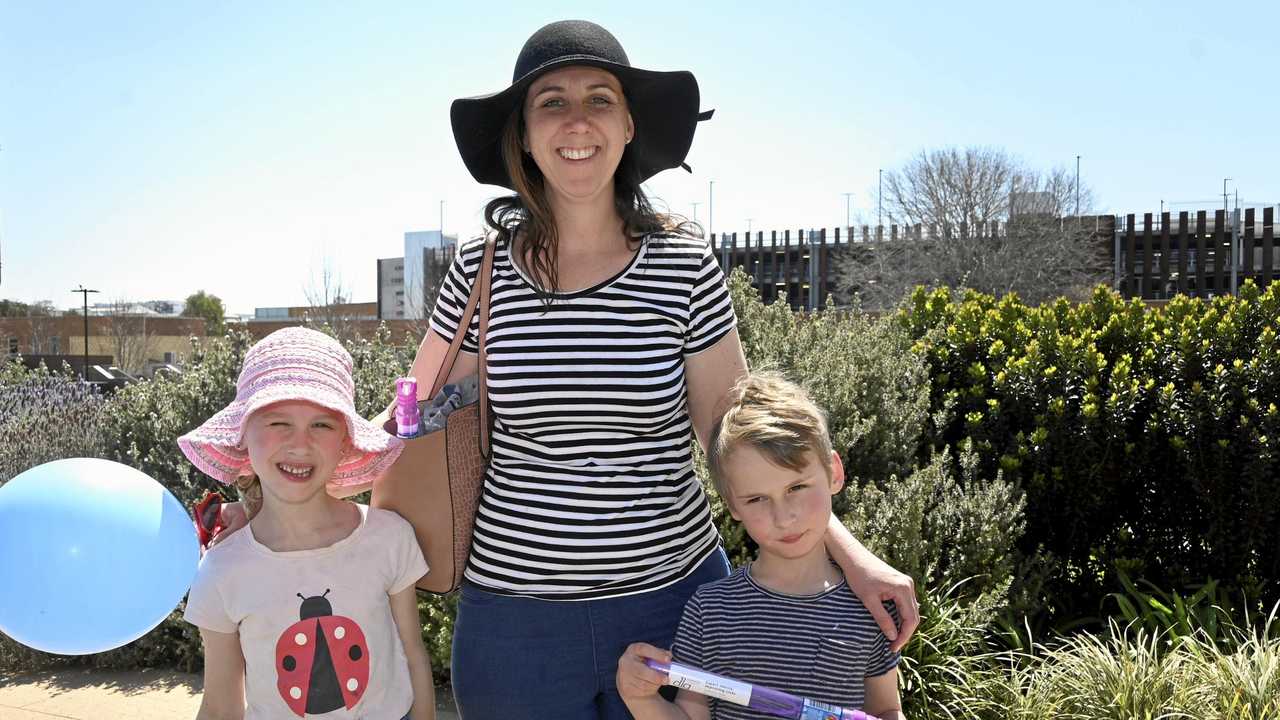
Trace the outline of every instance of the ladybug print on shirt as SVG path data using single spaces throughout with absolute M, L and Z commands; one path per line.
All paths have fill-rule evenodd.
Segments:
M 287 628 L 277 641 L 275 657 L 278 691 L 291 710 L 300 717 L 310 714 L 322 714 L 344 707 L 350 711 L 360 700 L 367 685 L 370 669 L 367 643 L 363 631 L 355 621 L 348 617 L 333 614 L 326 589 L 324 595 L 308 597 L 301 596 L 300 621 Z

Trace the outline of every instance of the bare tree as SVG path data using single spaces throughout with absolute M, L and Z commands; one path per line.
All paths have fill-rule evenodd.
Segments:
M 850 246 L 840 260 L 840 285 L 846 298 L 871 310 L 893 307 L 916 285 L 970 288 L 998 295 L 1014 291 L 1027 302 L 1036 303 L 1059 296 L 1081 297 L 1095 282 L 1104 281 L 1109 260 L 1105 245 L 1092 236 L 1093 224 L 1063 217 L 1075 212 L 1077 191 L 1074 175 L 1062 167 L 1039 173 L 1002 150 L 989 148 L 949 149 L 922 152 L 899 169 L 884 173 L 885 199 L 890 222 L 906 226 L 895 241 Z M 1078 191 L 1081 214 L 1093 206 L 1092 193 L 1082 186 Z
M 143 371 L 150 356 L 155 337 L 154 324 L 149 329 L 147 313 L 139 312 L 132 302 L 120 299 L 113 301 L 108 311 L 108 330 L 116 366 L 130 373 L 138 373 Z
M 1074 176 L 1064 167 L 1044 172 L 1031 169 L 1005 151 L 994 148 L 949 148 L 921 152 L 899 169 L 885 173 L 884 181 L 889 223 L 946 227 L 956 234 L 977 234 L 982 226 L 1014 215 L 1033 213 L 1060 217 L 1076 213 L 1076 192 Z M 1080 213 L 1087 213 L 1093 204 L 1092 191 L 1082 186 L 1079 195 Z
M 57 354 L 66 346 L 60 346 L 55 353 L 52 341 L 58 334 L 59 323 L 57 317 L 57 310 L 50 301 L 40 301 L 29 306 L 27 310 L 27 317 L 30 324 L 30 347 L 32 354 Z M 59 338 L 59 344 L 63 339 Z
M 306 319 L 312 324 L 329 327 L 335 336 L 342 340 L 352 339 L 357 333 L 349 308 L 344 307 L 350 302 L 350 289 L 346 287 L 339 272 L 335 270 L 332 261 L 326 257 L 317 276 L 314 276 L 304 291 L 309 307 Z

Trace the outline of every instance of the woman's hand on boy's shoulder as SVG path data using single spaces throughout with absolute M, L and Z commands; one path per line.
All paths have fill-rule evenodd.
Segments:
M 914 633 L 920 623 L 919 608 L 913 579 L 877 559 L 879 567 L 868 568 L 867 572 L 857 577 L 845 576 L 852 590 L 874 618 L 881 630 L 890 641 L 890 651 L 899 653 Z M 883 603 L 893 601 L 900 618 L 898 624 Z

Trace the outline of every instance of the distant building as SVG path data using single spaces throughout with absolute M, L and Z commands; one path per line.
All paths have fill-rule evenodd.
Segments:
M 377 316 L 381 319 L 403 319 L 405 315 L 405 263 L 403 257 L 381 259 L 377 260 Z
M 159 366 L 180 365 L 192 349 L 191 337 L 205 337 L 205 321 L 198 318 L 139 315 L 91 316 L 89 320 L 88 354 L 105 364 L 118 366 L 130 373 L 149 375 Z M 83 316 L 28 316 L 0 318 L 0 339 L 4 355 L 44 359 L 47 366 L 60 366 L 63 360 L 79 368 L 86 350 Z
M 429 270 L 432 266 L 428 258 L 429 253 L 443 254 L 457 245 L 457 235 L 445 235 L 440 231 L 418 231 L 404 233 L 404 272 L 403 287 L 405 302 L 403 317 L 407 319 L 422 319 L 429 313 L 428 298 L 432 296 L 440 279 L 429 277 Z
M 322 320 L 329 317 L 340 318 L 347 320 L 377 320 L 377 303 L 373 302 L 363 303 L 339 303 L 325 307 L 300 306 L 255 308 L 255 313 L 250 322 L 284 322 L 297 321 L 292 324 L 300 324 L 307 319 Z
M 181 316 L 185 308 L 185 301 L 161 300 L 151 300 L 142 302 L 98 302 L 89 306 L 89 315 L 94 316 L 121 315 L 143 315 L 161 317 L 174 317 Z

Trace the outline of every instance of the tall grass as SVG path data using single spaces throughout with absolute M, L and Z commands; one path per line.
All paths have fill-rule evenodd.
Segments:
M 1140 624 L 1122 625 L 1113 619 L 1101 633 L 1082 633 L 1016 650 L 962 652 L 974 646 L 976 628 L 957 629 L 956 610 L 928 608 L 937 615 L 926 619 L 905 655 L 902 670 L 905 706 L 909 717 L 929 720 L 964 717 L 985 720 L 1026 720 L 1046 718 L 1073 720 L 1161 720 L 1183 718 L 1198 720 L 1280 720 L 1280 622 L 1276 621 L 1280 604 L 1264 621 L 1255 625 L 1248 619 L 1229 628 L 1227 641 L 1200 631 L 1175 637 L 1167 631 L 1151 631 Z

